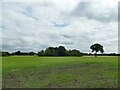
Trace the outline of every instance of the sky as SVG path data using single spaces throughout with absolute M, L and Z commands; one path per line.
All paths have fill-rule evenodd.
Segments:
M 43 50 L 48 47 L 53 46 L 53 47 L 57 47 L 61 45 L 66 47 L 66 49 L 76 49 L 81 51 L 82 52 L 91 52 L 90 47 L 93 44 L 98 43 L 104 46 L 105 53 L 118 53 L 118 0 L 83 0 L 70 0 L 33 0 L 25 0 L 5 0 L 2 2 L 2 6 L 0 6 L 1 9 L 2 7 L 2 12 L 0 20 L 2 20 L 2 23 L 0 23 L 0 31 L 1 40 L 0 46 L 2 46 L 2 50 L 11 52 L 20 50 L 21 51 L 27 51 L 25 52 L 32 51 L 37 52 Z

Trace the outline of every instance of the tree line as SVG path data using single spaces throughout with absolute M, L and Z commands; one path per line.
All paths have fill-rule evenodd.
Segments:
M 84 56 L 82 55 L 87 56 L 91 56 L 95 55 L 95 57 L 100 56 L 120 56 L 120 54 L 113 53 L 107 54 L 103 53 L 104 51 L 103 46 L 97 43 L 95 45 L 94 43 L 91 47 L 90 45 L 90 50 L 91 48 L 92 52 L 96 52 L 93 54 L 89 53 L 85 53 L 81 52 L 80 51 L 75 49 L 71 50 L 67 50 L 64 46 L 54 47 L 49 47 L 44 50 L 42 50 L 37 53 L 33 52 L 34 51 L 28 52 L 24 52 L 18 51 L 10 53 L 8 52 L 2 52 L 4 51 L 0 52 L 0 56 L 5 56 L 20 55 L 26 55 L 33 56 L 31 55 L 45 56 Z M 97 54 L 97 52 L 101 52 L 103 54 Z
M 0 56 L 7 56 L 20 55 L 31 55 L 29 56 L 33 55 L 36 55 L 36 53 L 32 52 L 23 52 L 19 51 L 13 52 L 12 53 L 3 51 L 1 53 L 0 51 Z
M 19 51 L 10 53 L 8 52 L 2 52 L 4 51 L 0 52 L 1 57 L 2 56 L 6 56 L 19 55 L 31 55 L 29 56 L 33 55 L 44 56 L 81 56 L 84 54 L 78 50 L 75 49 L 71 50 L 67 50 L 64 46 L 60 46 L 58 47 L 49 47 L 44 50 L 42 50 L 37 53 L 33 52 L 34 51 L 28 52 L 23 52 Z

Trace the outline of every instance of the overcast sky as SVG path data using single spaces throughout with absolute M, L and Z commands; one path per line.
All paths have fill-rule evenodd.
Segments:
M 90 48 L 90 44 L 91 45 L 95 43 L 99 43 L 104 46 L 104 49 L 106 53 L 111 52 L 118 52 L 118 4 L 117 0 L 105 0 L 98 2 L 94 0 L 95 1 L 86 0 L 86 2 L 82 2 L 81 0 L 41 0 L 37 3 L 38 0 L 33 1 L 35 2 L 28 2 L 32 0 L 27 0 L 24 2 L 25 0 L 20 2 L 16 2 L 13 0 L 11 0 L 15 2 L 8 2 L 10 0 L 5 0 L 5 2 L 3 2 L 2 13 L 2 24 L 0 24 L 0 31 L 2 34 L 2 41 L 1 45 L 3 50 L 6 51 L 34 51 L 36 52 L 46 48 L 50 46 L 57 46 L 62 45 L 66 47 L 66 49 L 77 49 L 81 51 L 82 52 L 91 52 Z

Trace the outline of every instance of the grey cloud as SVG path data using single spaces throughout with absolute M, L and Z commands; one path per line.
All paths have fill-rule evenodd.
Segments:
M 71 12 L 71 16 L 79 18 L 80 17 L 86 17 L 91 20 L 94 19 L 92 20 L 97 20 L 103 22 L 109 22 L 113 21 L 117 22 L 118 18 L 117 7 L 113 7 L 109 8 L 110 7 L 106 8 L 103 8 L 102 5 L 99 5 L 101 3 L 95 2 L 80 2 L 75 9 Z M 97 7 L 91 7 L 95 5 L 98 5 Z
M 69 42 L 63 41 L 65 42 L 61 42 L 61 44 L 69 45 L 73 45 L 73 42 Z
M 59 35 L 64 37 L 67 38 L 72 38 L 72 36 L 66 35 Z
M 2 27 L 3 31 L 1 30 L 3 35 L 2 37 L 3 43 L 2 45 L 4 50 L 12 51 L 16 50 L 29 51 L 39 51 L 46 48 L 50 46 L 57 46 L 62 45 L 66 47 L 68 49 L 78 49 L 83 52 L 91 52 L 89 46 L 97 42 L 102 44 L 105 48 L 107 53 L 108 52 L 117 51 L 117 44 L 116 40 L 117 36 L 117 22 L 113 22 L 116 17 L 116 15 L 114 11 L 114 7 L 109 10 L 110 12 L 107 12 L 108 17 L 112 16 L 113 15 L 109 13 L 112 12 L 114 16 L 110 19 L 110 22 L 106 21 L 109 23 L 102 23 L 109 19 L 108 18 L 100 16 L 100 14 L 96 14 L 97 11 L 92 12 L 97 8 L 91 7 L 98 4 L 100 7 L 99 3 L 80 3 L 75 7 L 69 10 L 65 10 L 63 9 L 68 8 L 65 4 L 64 8 L 62 7 L 58 7 L 52 3 L 48 1 L 48 4 L 46 0 L 46 4 L 44 3 L 21 3 L 5 4 L 3 10 L 3 18 L 4 18 Z M 71 24 L 63 28 L 56 28 L 51 22 L 63 23 L 66 22 Z M 106 7 L 103 8 L 107 11 Z M 105 14 L 101 12 L 102 16 L 103 15 Z M 58 6 L 61 6 L 61 2 L 60 5 Z M 73 10 L 72 12 L 70 11 Z M 62 13 L 65 12 L 67 13 Z

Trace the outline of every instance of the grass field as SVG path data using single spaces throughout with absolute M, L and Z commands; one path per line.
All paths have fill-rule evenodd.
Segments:
M 117 88 L 118 86 L 118 57 L 96 57 L 98 58 L 92 57 L 50 57 L 24 56 L 14 56 L 9 57 L 3 57 L 2 60 L 2 70 L 3 77 L 2 75 L 3 81 L 2 80 L 3 88 Z

